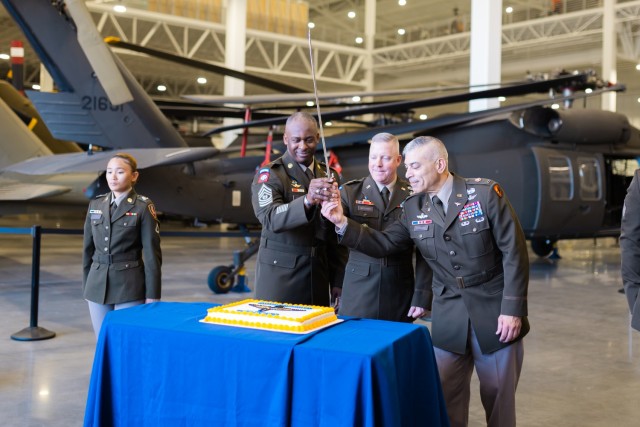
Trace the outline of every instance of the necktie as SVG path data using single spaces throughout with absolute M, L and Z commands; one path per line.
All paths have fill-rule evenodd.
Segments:
M 381 191 L 381 195 L 382 197 L 385 210 L 386 210 L 389 204 L 390 191 L 389 191 L 388 187 L 385 186 Z
M 305 173 L 310 181 L 315 178 L 313 173 L 310 167 L 305 170 Z
M 433 204 L 435 209 L 444 221 L 445 215 L 442 201 L 436 196 L 435 195 L 432 199 Z
M 117 204 L 114 202 L 112 202 L 110 206 L 110 216 L 112 219 L 117 208 Z

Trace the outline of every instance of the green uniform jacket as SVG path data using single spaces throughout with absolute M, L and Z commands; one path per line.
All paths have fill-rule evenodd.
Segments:
M 640 169 L 637 169 L 626 194 L 622 219 L 620 240 L 622 276 L 625 292 L 632 315 L 632 320 L 631 324 L 634 329 L 640 330 L 640 300 L 639 296 L 640 284 Z
M 118 207 L 112 219 L 110 215 L 111 193 L 100 196 L 90 202 L 84 228 L 83 255 L 83 295 L 85 299 L 101 304 L 116 304 L 144 299 L 161 299 L 161 256 L 159 226 L 153 204 L 148 198 L 138 195 L 132 189 Z
M 303 200 L 308 190 L 309 180 L 300 167 L 288 153 L 261 169 L 254 179 L 252 186 L 252 203 L 255 215 L 262 225 L 261 237 L 256 268 L 256 298 L 271 301 L 328 306 L 330 302 L 330 287 L 342 287 L 345 266 L 348 249 L 338 245 L 333 225 L 322 217 L 319 207 L 313 207 L 306 213 Z M 316 161 L 315 177 L 326 176 L 326 166 Z
M 416 306 L 430 309 L 432 296 L 431 287 L 431 271 L 424 260 L 419 254 L 416 258 L 416 274 L 414 282 L 414 269 L 412 260 L 415 252 L 413 246 L 397 254 L 379 258 L 371 257 L 357 250 L 350 251 L 345 273 L 339 314 L 349 316 L 386 320 L 412 322 L 413 318 L 407 316 L 410 306 Z M 401 204 L 411 193 L 411 187 L 407 181 L 398 178 L 386 211 L 377 185 L 371 176 L 347 182 L 341 187 L 341 198 L 345 215 L 360 223 L 377 230 L 383 230 L 401 216 L 402 211 Z
M 342 240 L 342 244 L 374 256 L 384 256 L 415 244 L 433 271 L 432 339 L 435 347 L 463 355 L 466 349 L 469 321 L 474 329 L 483 353 L 491 353 L 513 343 L 501 343 L 496 333 L 499 314 L 522 317 L 522 329 L 518 340 L 528 334 L 527 301 L 529 266 L 525 237 L 515 213 L 499 185 L 488 179 L 465 179 L 454 175 L 453 187 L 444 223 L 435 211 L 427 194 L 422 193 L 410 197 L 405 201 L 401 218 L 381 232 L 360 226 L 350 219 Z

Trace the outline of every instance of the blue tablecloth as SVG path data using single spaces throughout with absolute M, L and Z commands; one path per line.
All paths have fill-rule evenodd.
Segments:
M 374 426 L 439 426 L 448 424 L 430 337 L 426 328 L 416 325 L 361 319 L 352 319 L 312 334 L 300 335 L 199 323 L 211 303 L 176 303 L 160 302 L 112 312 L 106 317 L 97 345 L 85 415 L 85 426 Z

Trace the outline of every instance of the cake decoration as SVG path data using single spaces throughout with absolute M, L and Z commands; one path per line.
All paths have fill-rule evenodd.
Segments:
M 342 321 L 335 314 L 334 309 L 330 307 L 284 303 L 251 299 L 247 299 L 234 303 L 213 307 L 207 310 L 207 316 L 201 322 L 260 329 L 291 333 L 308 333 Z

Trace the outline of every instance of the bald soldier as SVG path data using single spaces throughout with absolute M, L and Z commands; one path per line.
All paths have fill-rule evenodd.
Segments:
M 349 316 L 395 321 L 410 322 L 431 308 L 431 299 L 430 272 L 423 258 L 419 254 L 416 258 L 416 273 L 414 278 L 413 260 L 415 251 L 413 246 L 396 254 L 384 257 L 372 257 L 357 250 L 351 250 L 346 268 L 339 314 Z M 399 141 L 394 135 L 387 133 L 379 133 L 373 137 L 370 144 L 368 166 L 370 174 L 364 178 L 353 180 L 342 185 L 340 193 L 344 212 L 347 217 L 377 230 L 383 230 L 399 217 L 402 211 L 400 204 L 412 193 L 408 181 L 398 177 L 397 170 L 402 160 L 399 149 Z
M 318 125 L 314 117 L 304 112 L 296 112 L 288 118 L 283 138 L 287 150 L 285 154 L 260 170 L 252 183 L 252 202 L 255 215 L 262 225 L 261 237 L 256 268 L 256 298 L 272 301 L 326 306 L 330 306 L 330 290 L 335 299 L 341 292 L 347 249 L 338 245 L 333 225 L 322 217 L 319 202 L 331 200 L 332 194 L 331 188 L 337 179 L 337 173 L 331 169 L 332 178 L 327 178 L 327 166 L 317 161 L 314 156 L 319 139 Z
M 437 363 L 451 425 L 457 427 L 467 426 L 470 394 L 470 380 L 475 366 L 480 382 L 480 392 L 488 426 L 516 426 L 515 393 L 523 361 L 523 337 L 530 331 L 527 317 L 527 298 L 529 267 L 525 238 L 517 217 L 500 185 L 493 181 L 481 178 L 466 179 L 448 172 L 448 152 L 440 140 L 430 137 L 417 137 L 404 148 L 407 177 L 415 193 L 405 201 L 400 219 L 381 232 L 360 225 L 344 216 L 340 202 L 324 202 L 322 213 L 335 224 L 342 237 L 341 243 L 372 256 L 386 256 L 415 244 L 433 271 L 432 286 L 434 296 L 432 310 L 432 336 Z

